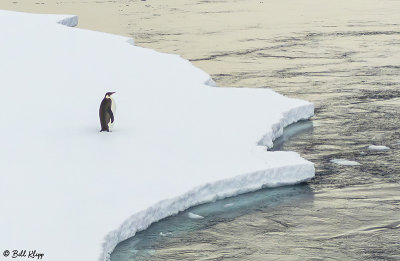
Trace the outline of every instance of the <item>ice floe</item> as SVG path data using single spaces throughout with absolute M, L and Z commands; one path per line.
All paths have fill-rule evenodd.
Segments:
M 372 145 L 368 146 L 369 151 L 370 150 L 381 151 L 390 150 L 390 148 L 386 146 L 378 145 Z
M 0 206 L 2 210 L 0 226 L 0 245 L 12 249 L 34 249 L 45 254 L 46 260 L 107 260 L 111 252 L 118 243 L 145 229 L 155 222 L 196 205 L 260 189 L 303 182 L 314 177 L 314 165 L 293 152 L 269 152 L 263 145 L 272 147 L 274 139 L 281 135 L 285 126 L 313 115 L 314 107 L 312 103 L 286 97 L 268 89 L 230 88 L 217 88 L 209 75 L 181 57 L 134 46 L 131 38 L 69 27 L 77 24 L 77 16 L 42 15 L 0 11 L 0 85 L 2 89 L 2 121 L 7 124 L 2 129 Z M 98 107 L 106 91 L 116 91 L 115 98 L 119 109 L 115 119 L 115 130 L 111 133 L 99 133 Z
M 350 166 L 354 166 L 361 165 L 361 164 L 355 161 L 353 161 L 345 159 L 331 159 L 330 161 L 333 163 L 340 165 Z

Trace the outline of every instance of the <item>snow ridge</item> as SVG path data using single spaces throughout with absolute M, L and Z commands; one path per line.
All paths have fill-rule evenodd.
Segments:
M 147 229 L 151 224 L 159 221 L 167 217 L 174 215 L 191 207 L 210 202 L 245 193 L 253 192 L 265 187 L 274 187 L 292 184 L 296 184 L 310 180 L 314 175 L 315 171 L 313 162 L 308 164 L 295 164 L 282 167 L 262 170 L 251 173 L 235 176 L 231 178 L 222 180 L 212 183 L 207 183 L 197 187 L 178 197 L 161 201 L 145 210 L 135 214 L 129 218 L 116 230 L 111 232 L 106 236 L 100 261 L 105 261 L 110 260 L 110 255 L 117 244 L 133 236 L 138 232 Z

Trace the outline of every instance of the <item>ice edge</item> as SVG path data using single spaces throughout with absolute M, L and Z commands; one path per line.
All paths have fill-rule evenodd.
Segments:
M 137 213 L 133 215 L 122 224 L 119 229 L 111 232 L 106 237 L 103 246 L 103 252 L 100 261 L 110 260 L 110 256 L 117 244 L 125 240 L 134 236 L 137 232 L 145 230 L 152 224 L 170 216 L 174 215 L 191 207 L 237 195 L 256 191 L 265 187 L 274 187 L 301 183 L 310 180 L 314 175 L 315 171 L 313 163 L 309 162 L 308 164 L 291 165 L 278 168 L 267 169 L 247 174 L 244 174 L 212 183 L 207 183 L 197 187 L 178 197 L 161 201 L 143 211 Z
M 278 138 L 283 135 L 284 128 L 292 124 L 301 120 L 305 120 L 311 118 L 314 114 L 314 103 L 308 103 L 291 109 L 283 113 L 281 120 L 277 123 L 272 126 L 272 130 L 264 135 L 262 139 L 257 144 L 260 145 L 267 146 L 269 149 L 273 147 L 273 142 Z

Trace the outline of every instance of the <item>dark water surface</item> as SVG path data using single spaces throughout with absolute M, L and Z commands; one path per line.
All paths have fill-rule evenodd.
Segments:
M 396 1 L 296 1 L 184 1 L 162 2 L 154 0 L 136 4 L 147 4 L 149 12 L 126 13 L 132 20 L 132 31 L 137 45 L 180 54 L 211 74 L 219 86 L 250 87 L 268 87 L 286 95 L 311 101 L 316 105 L 315 115 L 311 121 L 301 122 L 285 130 L 285 136 L 275 142 L 275 150 L 287 150 L 299 152 L 303 157 L 315 163 L 317 176 L 309 184 L 264 190 L 196 207 L 155 224 L 145 231 L 118 245 L 112 256 L 112 261 L 144 260 L 400 260 L 400 130 L 400 2 Z M 361 164 L 356 166 L 332 164 L 331 159 L 347 159 Z M 368 150 L 368 145 L 385 145 L 391 149 L 384 151 Z M 205 217 L 201 219 L 189 218 L 189 212 Z

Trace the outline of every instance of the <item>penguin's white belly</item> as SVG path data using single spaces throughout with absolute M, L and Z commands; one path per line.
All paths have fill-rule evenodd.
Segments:
M 113 114 L 114 118 L 114 122 L 115 121 L 116 105 L 116 104 L 113 98 L 111 96 L 110 98 L 112 102 L 111 105 L 111 110 Z M 114 123 L 111 122 L 111 117 L 110 120 L 108 124 L 109 130 L 111 130 L 114 124 Z

